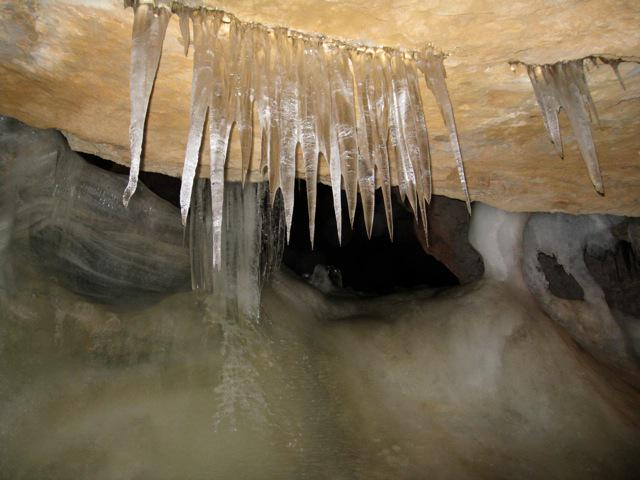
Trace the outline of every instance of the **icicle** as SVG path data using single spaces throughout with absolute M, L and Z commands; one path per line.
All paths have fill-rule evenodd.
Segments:
M 137 187 L 138 178 L 147 112 L 151 93 L 157 72 L 162 51 L 163 43 L 171 11 L 163 7 L 154 12 L 153 6 L 148 4 L 137 4 L 135 8 L 132 41 L 131 70 L 130 77 L 131 107 L 131 121 L 129 130 L 130 152 L 131 159 L 129 181 L 123 195 L 123 204 L 127 206 Z
M 209 108 L 210 177 L 212 205 L 212 241 L 213 257 L 212 261 L 214 271 L 219 270 L 221 266 L 222 225 L 223 217 L 224 189 L 224 172 L 229 142 L 236 104 L 232 97 L 234 77 L 234 55 L 237 50 L 235 43 L 238 39 L 233 35 L 229 36 L 217 29 L 218 35 L 212 38 L 214 49 L 218 54 L 213 64 L 212 85 Z M 208 14 L 207 23 L 213 26 L 219 26 L 222 19 L 222 12 L 216 11 Z
M 416 201 L 416 178 L 411 158 L 417 154 L 414 150 L 415 140 L 406 120 L 412 116 L 410 104 L 408 86 L 404 69 L 404 63 L 399 54 L 392 52 L 389 56 L 389 66 L 387 71 L 390 103 L 390 134 L 392 145 L 395 149 L 399 191 L 402 199 L 407 198 L 417 219 L 418 211 Z
M 357 202 L 357 149 L 353 83 L 353 79 L 350 69 L 348 52 L 343 48 L 333 45 L 329 52 L 329 74 L 331 93 L 331 112 L 332 130 L 334 130 L 337 144 L 337 151 L 340 159 L 342 175 L 343 176 L 350 222 L 352 226 Z
M 145 118 L 171 10 L 178 12 L 185 56 L 193 43 L 194 60 L 189 129 L 180 196 L 182 222 L 187 221 L 207 113 L 209 123 L 211 211 L 209 228 L 212 236 L 210 264 L 217 270 L 221 265 L 221 244 L 224 198 L 224 172 L 231 130 L 235 124 L 240 136 L 242 159 L 241 175 L 243 187 L 250 167 L 253 145 L 253 108 L 257 109 L 261 138 L 261 171 L 268 172 L 270 204 L 275 208 L 277 192 L 281 192 L 283 216 L 288 241 L 293 212 L 297 149 L 300 144 L 307 183 L 309 230 L 312 247 L 314 242 L 318 167 L 321 156 L 328 162 L 338 238 L 341 243 L 342 215 L 341 192 L 345 188 L 349 219 L 352 226 L 360 191 L 367 233 L 371 236 L 374 215 L 376 185 L 381 186 L 389 235 L 393 239 L 390 161 L 396 162 L 401 199 L 407 200 L 426 229 L 427 207 L 432 195 L 431 163 L 427 130 L 414 58 L 416 54 L 409 54 L 390 49 L 356 49 L 348 45 L 288 30 L 244 23 L 222 11 L 187 7 L 169 0 L 125 0 L 126 5 L 135 6 L 131 80 L 132 118 L 130 132 L 132 163 L 130 181 L 122 199 L 126 205 L 136 188 Z M 439 104 L 448 130 L 466 200 L 470 204 L 453 113 L 446 85 L 442 58 L 427 50 L 418 63 Z M 566 71 L 558 75 L 571 75 L 583 107 L 597 117 L 582 71 Z M 199 186 L 195 213 L 202 225 L 203 191 Z M 557 81 L 553 78 L 542 85 Z
M 326 124 L 320 127 L 320 133 L 324 135 L 324 129 L 328 128 L 328 144 L 326 144 L 326 158 L 329 164 L 330 175 L 337 232 L 339 244 L 341 244 L 342 232 L 341 186 L 342 177 L 342 173 L 338 135 L 334 119 L 334 104 L 333 99 L 332 90 L 330 87 L 330 100 L 328 101 L 327 112 L 329 115 L 325 120 Z M 330 69 L 333 67 L 331 57 L 336 54 L 330 50 L 337 48 L 333 45 L 323 47 L 324 72 L 328 81 L 331 77 Z
M 316 92 L 317 106 L 315 130 L 319 153 L 324 159 L 329 168 L 333 199 L 334 213 L 337 224 L 337 234 L 339 242 L 341 242 L 342 213 L 341 206 L 341 171 L 339 157 L 332 159 L 331 147 L 332 143 L 331 112 L 331 99 L 328 68 L 325 49 L 323 43 L 314 41 L 310 46 L 312 49 L 314 69 L 311 76 L 308 80 L 311 89 L 315 85 Z M 313 190 L 313 217 L 315 217 L 316 194 L 314 185 Z M 317 163 L 321 162 L 318 156 Z
M 212 81 L 212 71 L 214 62 L 213 41 L 220 26 L 220 17 L 210 17 L 203 9 L 192 13 L 194 40 L 194 60 L 191 101 L 190 123 L 183 169 L 180 196 L 182 223 L 186 224 L 191 198 L 191 192 L 196 171 L 207 109 L 210 101 Z
M 612 59 L 601 57 L 599 57 L 599 61 L 600 60 L 611 67 L 623 90 L 627 90 L 622 77 L 619 70 L 619 66 L 622 60 L 618 59 Z
M 253 146 L 253 107 L 255 96 L 253 76 L 254 48 L 254 39 L 253 32 L 246 26 L 239 26 L 239 32 L 240 38 L 237 40 L 240 44 L 239 60 L 238 64 L 239 76 L 239 91 L 236 92 L 237 98 L 237 104 L 236 121 L 238 132 L 240 136 L 242 161 L 242 185 L 246 180 L 250 164 Z
M 319 51 L 317 43 L 310 41 L 301 41 L 299 45 L 298 54 L 299 75 L 302 93 L 300 101 L 299 118 L 297 122 L 300 126 L 300 136 L 299 141 L 301 146 L 305 168 L 305 172 L 309 225 L 309 231 L 311 247 L 313 250 L 315 233 L 315 222 L 317 187 L 317 173 L 320 151 L 320 138 L 317 131 L 319 122 L 318 113 L 323 99 L 318 94 L 315 78 L 321 68 Z
M 470 199 L 464 170 L 464 166 L 459 142 L 457 132 L 453 110 L 446 82 L 446 73 L 444 68 L 442 55 L 435 55 L 431 48 L 426 48 L 418 62 L 418 66 L 423 73 L 428 87 L 434 95 L 439 106 L 446 126 L 449 132 L 450 143 L 455 157 L 458 173 L 469 214 L 471 214 L 471 210 Z
M 431 198 L 431 184 L 430 153 L 428 140 L 428 136 L 422 103 L 419 90 L 418 78 L 414 62 L 410 61 L 405 64 L 405 72 L 407 79 L 412 117 L 407 119 L 411 133 L 411 138 L 416 142 L 414 146 L 415 154 L 412 160 L 416 177 L 417 186 L 416 188 L 421 220 L 425 235 L 425 240 L 428 246 L 427 204 Z
M 591 130 L 591 118 L 597 119 L 597 113 L 587 85 L 584 70 L 583 60 L 577 60 L 550 65 L 536 66 L 528 66 L 529 75 L 549 133 L 554 144 L 562 154 L 561 140 L 557 114 L 560 108 L 564 110 L 569 120 L 591 180 L 598 193 L 604 194 L 604 188 Z
M 179 13 L 179 21 L 181 34 L 183 43 L 184 53 L 185 56 L 188 56 L 188 52 L 191 40 L 190 31 L 190 9 L 186 7 L 182 7 Z
M 375 112 L 374 118 L 376 135 L 373 138 L 375 143 L 371 148 L 374 153 L 374 157 L 376 173 L 376 177 L 381 186 L 388 230 L 390 239 L 393 240 L 393 221 L 391 191 L 391 182 L 389 161 L 387 140 L 389 127 L 388 126 L 389 115 L 388 111 L 389 107 L 387 97 L 388 88 L 386 84 L 385 75 L 385 54 L 382 52 L 377 52 L 372 59 L 373 60 L 371 72 L 371 88 L 367 91 L 370 96 L 369 103 Z
M 270 96 L 271 78 L 271 47 L 270 36 L 257 28 L 251 29 L 251 34 L 254 41 L 255 62 L 257 71 L 252 80 L 256 103 L 261 134 L 261 164 L 260 168 L 262 172 L 270 169 L 271 135 L 271 100 Z M 269 188 L 270 192 L 272 187 L 270 182 Z M 271 177 L 271 171 L 268 176 Z
M 211 292 L 213 285 L 212 270 L 210 267 L 212 264 L 212 250 L 211 246 L 212 234 L 211 198 L 209 184 L 208 180 L 202 179 L 196 179 L 191 208 L 191 213 L 188 220 L 189 236 L 189 244 L 191 271 L 191 276 L 192 290 L 198 291 Z
M 286 29 L 282 28 L 275 31 L 278 52 L 279 52 L 281 75 L 278 76 L 280 92 L 278 115 L 278 121 L 280 133 L 280 187 L 283 195 L 285 216 L 287 243 L 289 239 L 293 211 L 296 165 L 296 148 L 299 136 L 298 129 L 300 86 L 295 59 L 296 40 L 289 37 Z
M 372 147 L 376 142 L 373 137 L 378 134 L 375 127 L 375 108 L 369 103 L 371 98 L 369 91 L 371 84 L 371 58 L 366 52 L 353 51 L 351 57 L 356 83 L 357 117 L 356 121 L 357 129 L 358 163 L 358 184 L 366 229 L 368 237 L 371 238 L 375 205 L 375 173 L 374 168 L 375 164 L 374 155 L 379 155 L 379 151 L 373 151 Z
M 424 193 L 427 203 L 430 203 L 432 195 L 432 178 L 430 149 L 426 122 L 423 105 L 420 92 L 418 74 L 415 67 L 415 63 L 411 63 L 407 70 L 407 79 L 414 109 L 416 126 L 415 125 L 420 154 L 421 160 L 421 169 Z
M 560 157 L 564 157 L 558 117 L 560 106 L 553 91 L 551 77 L 548 69 L 538 66 L 527 66 L 529 76 L 533 86 L 535 95 L 542 111 L 544 124 L 554 148 Z
M 278 47 L 278 40 L 275 35 L 275 32 L 269 32 L 265 37 L 265 41 L 269 54 L 270 63 L 267 66 L 267 82 L 266 86 L 269 105 L 269 116 L 270 120 L 268 145 L 269 149 L 268 157 L 269 163 L 269 186 L 271 205 L 274 204 L 278 190 L 281 190 L 280 159 L 281 154 L 280 149 L 281 124 L 280 123 L 280 97 L 282 93 L 281 87 L 284 82 L 284 77 L 282 56 L 283 52 Z

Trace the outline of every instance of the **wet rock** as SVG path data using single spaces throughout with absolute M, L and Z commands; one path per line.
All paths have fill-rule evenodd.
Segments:
M 433 256 L 445 265 L 458 279 L 461 284 L 466 284 L 481 278 L 484 272 L 484 264 L 480 255 L 468 241 L 470 221 L 464 202 L 441 196 L 434 196 L 428 209 L 429 243 L 427 247 L 422 228 L 415 224 L 415 231 L 425 252 Z

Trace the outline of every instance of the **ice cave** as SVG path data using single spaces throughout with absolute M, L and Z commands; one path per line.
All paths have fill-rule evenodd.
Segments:
M 615 0 L 445 1 L 433 0 L 6 0 L 0 3 L 0 480 L 346 479 L 634 479 L 640 477 L 640 2 Z

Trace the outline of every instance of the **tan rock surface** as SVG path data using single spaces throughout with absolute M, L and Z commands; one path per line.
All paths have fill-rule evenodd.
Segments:
M 622 90 L 609 67 L 592 68 L 587 76 L 601 121 L 594 134 L 607 194 L 601 198 L 594 191 L 566 120 L 562 117 L 566 153 L 564 161 L 556 157 L 546 135 L 530 82 L 523 68 L 511 71 L 508 62 L 548 63 L 600 54 L 640 59 L 640 4 L 636 1 L 529 1 L 525 2 L 477 0 L 458 1 L 412 0 L 393 2 L 386 0 L 270 0 L 218 1 L 214 4 L 245 20 L 288 26 L 302 31 L 317 32 L 341 38 L 416 49 L 428 41 L 450 54 L 446 62 L 448 83 L 454 105 L 472 198 L 504 209 L 612 213 L 640 216 L 640 64 L 624 62 L 620 69 L 628 90 Z M 123 8 L 121 0 L 7 0 L 0 7 L 0 114 L 13 116 L 33 126 L 59 128 L 66 133 L 73 148 L 97 154 L 123 164 L 128 164 L 129 62 L 132 10 Z M 187 132 L 191 82 L 192 54 L 184 58 L 176 16 L 170 23 L 150 111 L 143 169 L 179 176 L 181 171 Z M 430 128 L 436 193 L 461 198 L 455 167 L 437 108 L 429 92 L 424 94 Z M 239 153 L 235 142 L 231 151 L 229 178 L 238 177 Z

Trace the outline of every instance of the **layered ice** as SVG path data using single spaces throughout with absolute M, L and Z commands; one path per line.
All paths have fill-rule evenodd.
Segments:
M 431 164 L 427 126 L 420 90 L 418 72 L 422 72 L 440 107 L 449 135 L 465 199 L 470 202 L 452 106 L 446 85 L 443 57 L 430 49 L 414 52 L 388 48 L 353 45 L 284 28 L 245 23 L 222 11 L 188 7 L 175 2 L 129 0 L 124 3 L 135 8 L 131 82 L 132 116 L 132 164 L 130 180 L 124 198 L 126 204 L 135 189 L 147 107 L 159 61 L 166 26 L 171 10 L 179 15 L 183 47 L 186 54 L 193 43 L 194 58 L 190 121 L 180 199 L 183 224 L 187 222 L 206 122 L 210 158 L 212 265 L 215 270 L 222 268 L 221 239 L 224 193 L 224 174 L 231 131 L 235 128 L 240 137 L 243 183 L 247 176 L 253 152 L 253 134 L 260 136 L 260 169 L 268 178 L 271 204 L 281 195 L 288 238 L 293 213 L 296 166 L 300 157 L 307 183 L 310 234 L 312 243 L 315 231 L 316 188 L 319 162 L 327 162 L 332 187 L 338 237 L 341 241 L 342 209 L 341 190 L 346 192 L 346 210 L 352 225 L 359 192 L 367 230 L 370 235 L 373 222 L 375 188 L 382 188 L 389 234 L 392 238 L 391 172 L 396 172 L 401 196 L 406 199 L 426 232 L 427 207 L 432 195 Z M 253 132 L 255 110 L 259 132 Z

